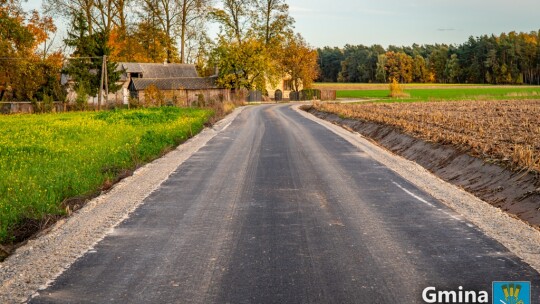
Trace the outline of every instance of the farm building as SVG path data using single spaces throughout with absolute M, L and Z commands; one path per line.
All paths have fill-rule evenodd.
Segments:
M 123 84 L 121 92 L 117 92 L 115 95 L 121 93 L 123 102 L 127 103 L 129 97 L 136 98 L 141 102 L 145 102 L 145 93 L 151 86 L 159 90 L 163 97 L 165 102 L 172 102 L 179 105 L 189 106 L 198 101 L 204 100 L 205 102 L 223 100 L 229 100 L 229 90 L 218 88 L 216 84 L 216 77 L 199 77 L 194 65 L 188 64 L 172 64 L 166 63 L 162 64 L 148 63 L 127 63 L 123 62 L 118 64 L 119 69 L 123 71 L 121 78 Z M 120 96 L 115 96 L 114 99 L 118 100 Z
M 117 69 L 122 72 L 120 78 L 117 84 L 121 86 L 117 92 L 109 92 L 107 99 L 108 102 L 128 104 L 130 97 L 138 99 L 140 103 L 145 101 L 145 91 L 152 86 L 158 89 L 164 98 L 164 102 L 187 106 L 203 99 L 205 102 L 231 99 L 229 90 L 218 88 L 216 84 L 216 77 L 199 77 L 195 66 L 190 64 L 158 63 L 143 63 L 119 62 Z M 76 99 L 76 92 L 69 87 L 68 92 L 68 100 L 73 101 Z M 68 75 L 62 75 L 62 84 L 69 84 L 71 80 Z M 88 103 L 92 104 L 97 103 L 97 96 L 89 97 Z
M 128 87 L 131 97 L 138 99 L 140 102 L 144 102 L 148 97 L 148 89 L 153 86 L 162 93 L 162 98 L 167 102 L 172 102 L 175 104 L 183 106 L 190 106 L 200 101 L 207 102 L 229 100 L 229 90 L 225 89 L 221 89 L 216 86 L 216 77 L 209 77 L 205 78 L 199 77 L 183 77 L 181 78 L 132 78 Z

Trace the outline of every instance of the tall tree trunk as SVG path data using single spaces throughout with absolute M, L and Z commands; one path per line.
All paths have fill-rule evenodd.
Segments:
M 180 63 L 185 63 L 185 38 L 186 34 L 187 18 L 188 9 L 187 8 L 188 2 L 187 0 L 183 0 L 182 14 L 181 17 L 181 38 L 180 45 L 181 43 Z
M 268 1 L 268 3 L 266 13 L 266 19 L 265 38 L 265 45 L 268 45 L 270 41 L 270 21 L 272 5 L 271 1 Z
M 88 31 L 90 36 L 94 35 L 93 34 L 93 24 L 92 7 L 90 1 L 86 1 L 86 4 L 84 10 L 85 10 L 85 14 L 88 25 Z

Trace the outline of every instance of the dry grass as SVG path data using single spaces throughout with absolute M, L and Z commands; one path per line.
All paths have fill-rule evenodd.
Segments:
M 321 111 L 334 113 L 349 118 L 371 121 L 394 126 L 406 133 L 428 141 L 454 145 L 466 151 L 470 154 L 494 162 L 503 163 L 515 169 L 525 169 L 540 172 L 540 100 L 522 100 L 518 101 L 475 101 L 404 103 L 382 104 L 337 104 L 319 103 L 314 106 Z
M 394 78 L 390 84 L 389 86 L 390 92 L 390 93 L 389 97 L 396 98 L 405 98 L 410 97 L 410 94 L 404 92 L 402 85 Z
M 539 93 L 535 91 L 531 92 L 513 92 L 506 94 L 506 96 L 511 97 L 524 97 L 539 96 Z

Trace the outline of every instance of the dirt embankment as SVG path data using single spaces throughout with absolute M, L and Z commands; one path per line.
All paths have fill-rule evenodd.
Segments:
M 429 142 L 407 135 L 391 126 L 372 122 L 342 118 L 337 115 L 318 111 L 311 107 L 305 110 L 316 116 L 359 133 L 373 140 L 393 152 L 419 164 L 444 180 L 460 187 L 489 203 L 526 222 L 540 230 L 540 178 L 537 174 L 529 172 L 518 172 L 493 164 L 488 163 L 479 158 L 471 156 L 461 151 L 455 146 Z

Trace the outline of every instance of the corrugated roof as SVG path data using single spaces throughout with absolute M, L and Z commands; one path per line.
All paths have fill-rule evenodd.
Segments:
M 144 90 L 151 85 L 155 85 L 157 89 L 162 90 L 179 90 L 183 89 L 190 90 L 213 89 L 217 88 L 216 81 L 217 77 L 209 77 L 205 78 L 199 77 L 185 77 L 181 78 L 133 78 L 132 81 L 134 87 L 136 91 Z
M 131 73 L 142 73 L 143 71 L 139 63 L 123 62 L 122 62 L 118 64 L 118 66 L 120 69 L 124 69 L 126 72 Z
M 195 65 L 189 64 L 181 64 L 169 63 L 165 64 L 159 63 L 136 63 L 122 62 L 118 64 L 128 73 L 142 73 L 142 78 L 170 78 L 193 77 L 198 77 L 198 74 L 196 70 Z

